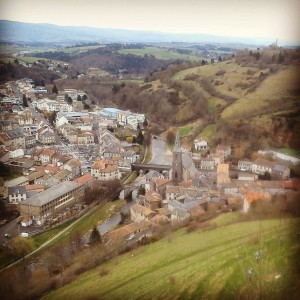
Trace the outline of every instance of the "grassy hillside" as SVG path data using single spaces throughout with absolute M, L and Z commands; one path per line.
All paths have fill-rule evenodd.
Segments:
M 259 296 L 280 299 L 282 295 L 289 297 L 295 296 L 300 289 L 296 289 L 297 275 L 297 255 L 299 251 L 299 239 L 295 238 L 294 232 L 297 219 L 285 219 L 245 222 L 222 226 L 213 230 L 206 230 L 217 225 L 229 224 L 237 215 L 224 215 L 205 225 L 201 230 L 189 233 L 182 229 L 163 239 L 150 245 L 139 248 L 134 251 L 118 257 L 78 277 L 76 281 L 47 295 L 42 299 L 117 299 L 231 299 L 235 298 L 244 299 L 257 299 Z M 260 260 L 256 261 L 255 251 L 260 250 L 262 254 Z M 253 271 L 250 281 L 247 272 L 251 267 Z
M 192 55 L 182 54 L 179 53 L 173 50 L 167 48 L 155 47 L 144 47 L 146 48 L 136 49 L 123 49 L 118 51 L 118 53 L 123 54 L 129 54 L 136 55 L 140 56 L 151 55 L 155 56 L 155 58 L 163 60 L 178 60 L 176 59 L 183 60 L 195 60 L 197 61 L 201 59 L 201 57 Z

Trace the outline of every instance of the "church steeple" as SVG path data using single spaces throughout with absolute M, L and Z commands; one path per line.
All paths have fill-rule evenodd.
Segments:
M 172 173 L 172 179 L 175 185 L 179 185 L 177 184 L 182 181 L 183 175 L 182 153 L 182 152 L 180 144 L 180 139 L 178 130 L 177 130 L 174 148 L 173 151 Z
M 181 152 L 181 147 L 180 142 L 179 131 L 177 130 L 176 136 L 175 143 L 174 147 L 173 152 Z

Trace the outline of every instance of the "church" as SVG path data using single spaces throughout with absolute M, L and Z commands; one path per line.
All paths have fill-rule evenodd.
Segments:
M 172 180 L 174 185 L 177 185 L 183 181 L 187 181 L 192 179 L 198 176 L 200 173 L 196 168 L 194 163 L 192 159 L 192 154 L 190 153 L 183 153 L 181 147 L 180 143 L 180 139 L 178 130 L 177 130 L 174 149 L 173 148 L 173 153 L 172 168 L 170 172 L 170 176 Z

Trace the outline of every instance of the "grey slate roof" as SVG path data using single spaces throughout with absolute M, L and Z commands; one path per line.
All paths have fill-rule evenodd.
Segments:
M 25 186 L 12 186 L 14 187 L 9 187 L 8 190 L 8 195 L 17 194 L 26 194 L 26 190 Z
M 56 185 L 44 191 L 29 198 L 22 203 L 34 206 L 42 206 L 69 192 L 81 186 L 77 183 L 72 181 L 67 181 Z

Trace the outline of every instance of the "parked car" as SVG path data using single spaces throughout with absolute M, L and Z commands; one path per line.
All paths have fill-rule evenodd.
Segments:
M 20 235 L 20 236 L 25 238 L 29 237 L 29 234 L 26 232 L 22 232 Z
M 7 238 L 11 238 L 13 237 L 9 234 L 7 233 L 6 232 L 4 236 Z

